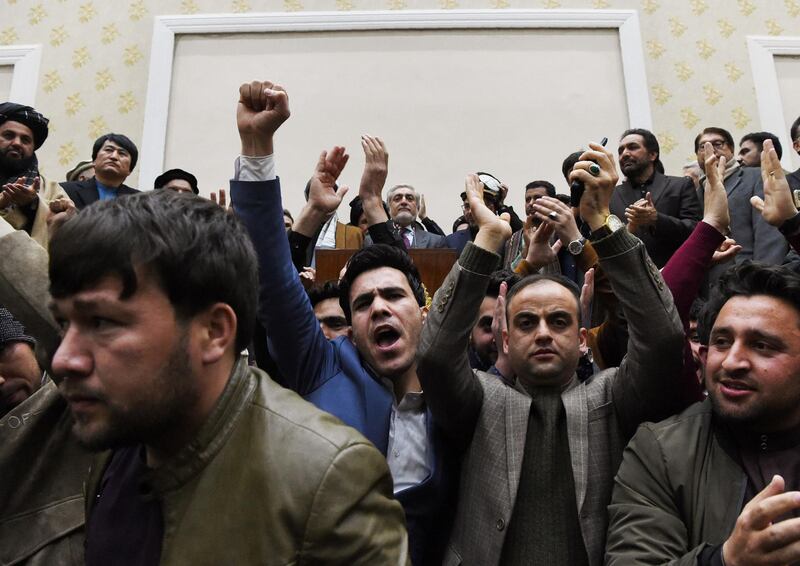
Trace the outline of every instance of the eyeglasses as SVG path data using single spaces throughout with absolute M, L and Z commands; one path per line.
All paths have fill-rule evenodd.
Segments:
M 720 149 L 724 148 L 727 144 L 727 142 L 723 140 L 710 140 L 706 141 L 699 144 L 699 148 L 701 149 L 704 147 L 705 143 L 710 143 L 713 147 L 715 149 Z

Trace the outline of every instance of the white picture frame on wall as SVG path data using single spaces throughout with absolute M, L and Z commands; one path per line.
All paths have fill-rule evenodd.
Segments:
M 13 66 L 13 73 L 8 100 L 14 102 L 31 106 L 35 105 L 41 59 L 42 50 L 40 45 L 7 45 L 0 47 L 0 66 Z
M 151 186 L 154 178 L 163 171 L 164 165 L 176 34 L 219 34 L 394 30 L 537 29 L 588 29 L 615 30 L 618 34 L 629 123 L 651 130 L 652 121 L 638 14 L 634 10 L 411 10 L 404 11 L 292 12 L 284 13 L 160 16 L 155 18 L 152 40 L 143 131 L 139 187 Z
M 747 43 L 753 78 L 761 128 L 778 136 L 784 149 L 783 156 L 781 160 L 783 168 L 789 170 L 794 169 L 792 162 L 792 140 L 789 139 L 788 130 L 793 118 L 785 116 L 778 75 L 775 63 L 775 56 L 795 56 L 800 57 L 800 37 L 747 36 Z

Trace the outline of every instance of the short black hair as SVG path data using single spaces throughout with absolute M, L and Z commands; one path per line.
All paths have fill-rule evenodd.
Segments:
M 535 180 L 528 183 L 525 188 L 525 191 L 541 187 L 546 189 L 547 196 L 552 197 L 556 197 L 556 190 L 553 184 L 545 180 Z
M 793 123 L 790 129 L 791 142 L 794 142 L 800 138 L 800 115 Z
M 348 323 L 351 323 L 351 311 L 349 301 L 351 287 L 356 278 L 363 273 L 383 267 L 388 267 L 396 269 L 405 275 L 416 301 L 420 307 L 425 306 L 425 291 L 417 268 L 407 253 L 399 248 L 385 244 L 374 244 L 356 252 L 347 263 L 345 273 L 339 283 L 340 292 L 339 301 Z
M 736 296 L 744 296 L 765 295 L 782 300 L 792 305 L 800 318 L 800 276 L 786 267 L 775 265 L 766 265 L 750 261 L 746 261 L 732 267 L 721 276 L 712 290 L 710 297 L 698 320 L 698 333 L 702 344 L 708 345 L 711 330 L 722 308 L 728 300 Z
M 562 174 L 565 180 L 569 183 L 569 176 L 577 162 L 580 161 L 580 157 L 585 151 L 577 151 L 570 154 L 566 157 L 562 163 Z
M 452 232 L 455 233 L 460 225 L 462 224 L 466 224 L 467 222 L 464 215 L 462 215 L 455 219 L 455 220 L 452 227 Z
M 123 300 L 135 294 L 138 285 L 136 267 L 142 268 L 154 277 L 176 311 L 176 319 L 186 320 L 216 302 L 228 303 L 237 316 L 236 349 L 244 349 L 251 340 L 257 303 L 258 263 L 249 235 L 239 220 L 211 201 L 191 194 L 162 190 L 136 194 L 95 203 L 64 223 L 50 243 L 50 294 L 57 299 L 73 295 L 95 284 L 107 275 L 117 275 L 124 285 L 120 296 Z
M 312 307 L 316 306 L 321 301 L 334 298 L 339 300 L 340 294 L 340 284 L 336 281 L 330 280 L 321 285 L 315 285 L 308 289 L 307 291 Z
M 766 132 L 753 132 L 747 134 L 742 137 L 739 143 L 740 147 L 745 141 L 750 141 L 756 145 L 759 151 L 763 151 L 763 142 L 768 139 L 772 140 L 779 160 L 782 156 L 782 146 L 778 137 L 772 133 Z
M 545 281 L 551 281 L 563 286 L 575 297 L 578 320 L 579 326 L 581 322 L 580 289 L 575 282 L 559 274 L 532 274 L 523 278 L 514 285 L 508 292 L 506 298 L 506 316 L 509 321 L 508 310 L 515 295 L 527 287 Z
M 195 195 L 199 194 L 198 184 L 196 176 L 189 172 L 181 169 L 176 168 L 165 171 L 154 180 L 154 189 L 161 189 L 168 183 L 173 180 L 183 180 L 189 183 L 191 190 Z
M 355 226 L 359 226 L 359 221 L 364 211 L 361 196 L 357 196 L 349 202 L 350 210 L 350 225 Z M 380 201 L 388 218 L 389 214 L 389 210 L 385 201 Z
M 490 297 L 498 297 L 501 283 L 506 282 L 509 292 L 522 278 L 520 275 L 508 269 L 502 269 L 496 271 L 491 274 L 485 296 Z
M 694 141 L 694 149 L 696 154 L 699 150 L 699 143 L 702 136 L 706 134 L 716 134 L 722 136 L 729 147 L 733 150 L 735 149 L 734 141 L 732 135 L 726 130 L 722 128 L 716 127 L 706 127 L 697 135 Z
M 689 313 L 689 321 L 698 321 L 706 305 L 706 301 L 702 298 L 698 298 L 694 300 L 690 308 Z
M 98 138 L 94 143 L 92 153 L 92 160 L 95 160 L 100 150 L 107 140 L 108 141 L 112 142 L 126 150 L 130 156 L 130 172 L 134 169 L 138 160 L 138 150 L 135 144 L 126 136 L 122 134 L 108 133 Z
M 632 128 L 623 132 L 623 133 L 620 137 L 620 141 L 628 135 L 638 135 L 643 138 L 645 149 L 650 153 L 656 153 L 656 158 L 654 162 L 654 166 L 659 173 L 664 173 L 664 168 L 663 164 L 660 160 L 660 146 L 656 137 L 651 131 L 643 128 Z

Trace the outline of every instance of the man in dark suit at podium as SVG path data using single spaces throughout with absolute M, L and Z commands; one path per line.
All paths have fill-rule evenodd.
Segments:
M 92 155 L 95 171 L 94 178 L 78 182 L 65 182 L 60 184 L 64 189 L 77 208 L 81 209 L 99 200 L 107 200 L 130 194 L 134 194 L 140 191 L 123 184 L 126 179 L 135 167 L 138 157 L 138 151 L 134 143 L 127 137 L 121 134 L 108 133 L 95 140 Z

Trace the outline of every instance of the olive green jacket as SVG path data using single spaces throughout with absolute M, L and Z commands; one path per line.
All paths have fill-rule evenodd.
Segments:
M 150 471 L 141 488 L 160 500 L 164 520 L 161 565 L 283 565 L 287 564 L 398 565 L 408 564 L 407 541 L 403 510 L 392 496 L 392 481 L 385 458 L 361 434 L 272 381 L 265 373 L 239 360 L 213 412 L 194 441 L 163 466 Z M 93 469 L 87 488 L 87 517 L 91 517 L 91 503 L 95 501 L 100 480 L 111 455 L 107 452 Z
M 706 546 L 722 544 L 731 533 L 743 506 L 747 481 L 744 471 L 732 458 L 732 440 L 721 430 L 713 425 L 711 401 L 707 400 L 691 406 L 682 413 L 656 424 L 646 423 L 642 425 L 626 449 L 616 478 L 609 510 L 609 527 L 606 550 L 606 565 L 648 564 L 694 566 L 698 556 Z

